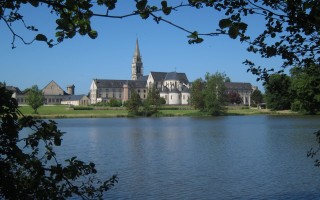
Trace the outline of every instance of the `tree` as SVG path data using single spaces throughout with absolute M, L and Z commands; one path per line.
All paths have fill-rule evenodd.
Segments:
M 226 76 L 224 81 L 227 82 L 231 82 L 231 81 L 230 77 Z
M 295 100 L 292 106 L 293 111 L 299 111 L 306 112 L 310 114 L 315 114 L 319 111 L 320 107 L 320 66 L 316 65 L 312 65 L 307 68 L 295 67 L 290 70 L 292 82 L 291 87 L 293 91 L 293 95 Z
M 121 107 L 122 106 L 122 102 L 121 101 L 114 98 L 111 98 L 109 102 L 108 103 L 110 107 Z
M 257 89 L 253 91 L 251 95 L 251 100 L 253 104 L 257 105 L 263 102 L 263 96 L 260 90 Z
M 40 91 L 37 85 L 33 85 L 27 92 L 27 96 L 26 99 L 27 103 L 31 106 L 35 113 L 37 114 L 38 112 L 37 113 L 38 108 L 44 104 L 44 96 L 41 90 Z
M 206 87 L 204 91 L 205 101 L 205 111 L 209 113 L 210 115 L 214 115 L 215 116 L 224 114 L 224 113 L 226 109 L 225 107 L 227 102 L 226 92 L 226 88 L 224 82 L 225 78 L 225 74 L 217 72 L 215 74 L 211 74 L 207 73 L 205 76 L 206 83 Z
M 239 104 L 241 103 L 241 99 L 239 94 L 240 93 L 236 92 L 230 91 L 232 92 L 229 92 L 227 96 L 228 98 L 229 103 L 234 104 Z
M 83 199 L 102 199 L 104 192 L 109 190 L 117 181 L 117 176 L 115 175 L 105 181 L 100 180 L 94 176 L 97 172 L 94 163 L 86 163 L 74 157 L 66 160 L 65 163 L 59 163 L 53 147 L 61 145 L 63 133 L 57 128 L 57 124 L 51 120 L 46 121 L 33 119 L 31 116 L 25 116 L 19 111 L 17 101 L 12 97 L 12 92 L 8 91 L 5 87 L 1 86 L 0 91 L 0 164 L 1 168 L 0 173 L 0 199 L 66 199 L 77 196 Z M 32 130 L 32 133 L 24 137 L 19 133 L 24 129 Z
M 146 99 L 143 103 L 143 112 L 145 116 L 150 116 L 157 113 L 158 111 L 159 106 L 161 105 L 161 101 L 160 94 L 156 87 L 155 86 L 151 86 L 148 90 L 148 94 Z
M 204 94 L 205 82 L 200 78 L 198 79 L 196 79 L 192 84 L 190 93 L 191 105 L 196 109 L 200 109 L 198 110 L 203 111 L 205 108 Z
M 126 105 L 127 111 L 128 109 L 129 114 L 135 115 L 139 115 L 139 109 L 142 104 L 142 102 L 138 93 L 133 89 L 132 91 L 131 89 L 131 96 L 129 100 L 127 101 Z
M 291 103 L 292 101 L 290 88 L 291 86 L 291 81 L 290 77 L 286 75 L 274 74 L 269 78 L 268 82 L 265 86 L 265 90 L 267 107 L 271 109 L 272 110 L 285 110 L 290 109 Z

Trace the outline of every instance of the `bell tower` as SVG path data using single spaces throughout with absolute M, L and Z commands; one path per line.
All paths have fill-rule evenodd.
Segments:
M 139 78 L 139 77 L 143 76 L 143 65 L 141 57 L 139 47 L 138 40 L 137 38 L 136 43 L 135 52 L 134 52 L 132 64 L 132 78 L 130 79 L 134 80 L 138 80 Z

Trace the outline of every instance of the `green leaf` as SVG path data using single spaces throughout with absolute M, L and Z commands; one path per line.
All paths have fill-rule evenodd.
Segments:
M 91 32 L 88 32 L 89 37 L 92 39 L 93 39 L 97 38 L 98 34 L 97 31 L 93 30 L 89 31 Z
M 240 30 L 246 31 L 248 26 L 246 23 L 241 22 L 237 24 Z
M 40 6 L 39 5 L 39 1 L 34 1 L 32 0 L 28 2 L 33 6 L 36 7 Z
M 167 1 L 162 1 L 161 4 L 163 8 L 167 8 Z
M 163 1 L 161 2 L 162 8 L 162 10 L 165 15 L 169 15 L 171 13 L 172 7 L 168 7 L 167 2 L 168 1 Z
M 149 16 L 149 12 L 142 12 L 144 13 L 140 13 L 140 17 L 143 19 L 147 19 Z
M 35 39 L 38 41 L 47 41 L 47 37 L 46 36 L 42 34 L 38 34 Z
M 222 29 L 232 26 L 232 21 L 229 19 L 221 19 L 219 22 L 219 27 Z
M 228 34 L 230 38 L 235 39 L 236 39 L 239 34 L 239 30 L 238 27 L 234 26 L 231 26 L 229 29 Z
M 147 4 L 147 0 L 142 0 L 136 3 L 136 8 L 139 10 L 144 10 Z
M 193 33 L 186 37 L 190 38 L 195 39 L 198 37 L 198 33 L 199 32 L 195 31 Z

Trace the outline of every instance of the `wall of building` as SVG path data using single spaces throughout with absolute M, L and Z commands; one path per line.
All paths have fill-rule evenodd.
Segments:
M 190 97 L 190 93 L 182 93 L 181 96 L 182 96 L 181 100 L 181 104 L 184 105 L 189 105 Z

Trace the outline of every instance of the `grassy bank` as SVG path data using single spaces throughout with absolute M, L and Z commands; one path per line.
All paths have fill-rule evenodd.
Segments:
M 30 106 L 22 106 L 18 109 L 25 115 L 31 115 L 37 118 L 96 118 L 119 117 L 128 117 L 128 111 L 124 108 L 97 107 L 79 107 L 75 109 L 71 109 L 67 106 L 61 105 L 57 105 L 53 106 L 43 106 L 38 109 L 38 114 L 34 114 Z M 267 109 L 262 109 L 252 108 L 237 106 L 231 106 L 227 108 L 226 115 L 257 115 L 261 114 L 274 115 L 297 115 L 297 113 L 290 111 L 271 111 Z M 160 109 L 158 116 L 210 116 L 205 113 L 203 113 L 188 106 L 165 106 Z

